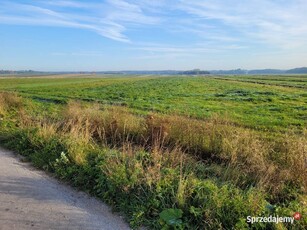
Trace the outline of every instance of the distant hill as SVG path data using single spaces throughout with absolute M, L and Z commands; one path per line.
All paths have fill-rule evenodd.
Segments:
M 297 68 L 291 69 L 286 71 L 286 73 L 295 74 L 307 74 L 307 67 L 300 67 L 302 68 Z
M 248 72 L 248 70 L 236 69 L 232 70 L 210 70 L 210 73 L 213 74 L 236 74 L 234 75 L 239 74 L 247 74 Z
M 221 74 L 225 75 L 229 74 L 234 75 L 255 74 L 261 74 L 259 75 L 268 74 L 307 74 L 307 67 L 303 67 L 301 68 L 296 68 L 287 70 L 273 69 L 264 69 L 246 70 L 242 69 L 226 70 L 210 70 L 210 73 L 213 74 Z
M 234 75 L 238 75 L 257 74 L 261 75 L 268 74 L 307 74 L 307 67 L 303 67 L 297 68 L 287 70 L 273 69 L 264 69 L 246 70 L 242 69 L 224 70 L 209 70 L 211 71 L 196 69 L 183 71 L 175 70 L 142 70 L 144 71 L 139 70 L 133 71 L 134 70 L 122 71 L 81 71 L 83 72 L 78 71 L 56 72 L 46 72 L 30 70 L 22 70 L 18 71 L 8 70 L 0 70 L 0 74 L 5 75 L 39 75 L 62 74 L 108 74 L 121 75 L 119 74 L 127 75 L 131 74 L 142 75 L 205 75 L 209 74 Z
M 256 70 L 250 70 L 249 69 L 248 74 L 281 74 L 285 73 L 285 70 L 273 69 L 260 69 Z

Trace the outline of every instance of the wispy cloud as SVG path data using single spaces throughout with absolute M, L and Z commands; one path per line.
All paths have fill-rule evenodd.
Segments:
M 156 45 L 149 45 L 141 46 L 134 48 L 134 49 L 157 53 L 161 52 L 166 53 L 202 53 L 219 52 L 227 50 L 241 49 L 245 49 L 247 47 L 235 45 L 228 45 L 220 46 L 218 49 L 214 47 L 212 48 L 206 47 L 209 45 L 205 44 L 203 45 L 199 44 L 187 46 L 168 46 L 166 45 L 162 46 L 158 44 Z
M 0 5 L 0 23 L 5 24 L 51 26 L 75 28 L 92 31 L 104 37 L 121 42 L 131 42 L 131 31 L 133 31 L 134 43 L 139 45 L 138 49 L 148 52 L 166 52 L 179 53 L 192 52 L 196 53 L 220 50 L 227 50 L 231 48 L 242 49 L 255 44 L 286 49 L 298 48 L 307 46 L 307 23 L 307 0 L 286 1 L 282 0 L 252 0 L 246 1 L 224 0 L 144 0 L 110 0 L 92 1 L 70 0 L 48 0 L 44 1 L 24 0 L 22 4 L 6 0 L 1 0 Z M 144 47 L 141 42 L 145 42 L 142 35 L 144 30 L 150 31 L 150 29 L 156 29 L 157 33 L 150 37 L 145 41 L 160 42 L 159 47 Z M 164 45 L 168 43 L 157 37 L 162 37 L 169 41 L 173 40 L 178 43 L 182 40 L 186 45 L 175 47 Z
M 56 0 L 43 2 L 33 1 L 25 1 L 25 3 L 13 3 L 9 1 L 2 1 L 0 4 L 0 23 L 5 24 L 30 25 L 48 26 L 69 27 L 90 30 L 95 32 L 105 37 L 115 40 L 125 42 L 129 42 L 129 38 L 124 33 L 129 25 L 129 24 L 138 25 L 144 25 L 157 23 L 157 19 L 145 15 L 140 7 L 134 4 L 121 0 L 115 0 L 98 3 L 87 3 L 76 1 L 63 1 Z M 80 10 L 77 12 L 70 9 L 76 9 Z
M 163 44 L 140 44 L 135 47 L 128 48 L 135 51 L 142 51 L 140 55 L 134 55 L 136 59 L 149 60 L 147 59 L 156 60 L 162 60 L 173 59 L 177 60 L 186 58 L 185 59 L 189 58 L 194 59 L 217 54 L 221 54 L 227 52 L 237 51 L 246 49 L 248 47 L 236 45 L 221 45 L 218 47 L 211 47 L 207 44 L 193 44 L 185 46 L 179 46 Z
M 208 1 L 194 0 L 186 1 L 180 0 L 179 9 L 186 12 L 192 16 L 202 20 L 203 23 L 209 22 L 213 24 L 217 24 L 219 28 L 225 28 L 226 31 L 229 30 L 228 37 L 235 36 L 236 32 L 243 36 L 240 40 L 246 40 L 256 42 L 263 42 L 272 45 L 287 48 L 287 47 L 300 46 L 307 43 L 305 38 L 307 34 L 307 23 L 303 23 L 307 21 L 307 14 L 305 13 L 307 9 L 307 2 L 303 0 L 284 1 L 280 0 L 275 1 L 261 0 L 240 1 L 222 0 L 206 0 Z

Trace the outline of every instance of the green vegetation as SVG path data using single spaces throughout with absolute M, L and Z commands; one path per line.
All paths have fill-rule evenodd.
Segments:
M 267 77 L 267 85 L 263 83 L 266 77 L 136 77 L 129 78 L 12 78 L 0 79 L 0 89 L 7 92 L 0 93 L 0 139 L 1 143 L 27 157 L 35 166 L 54 173 L 58 177 L 102 199 L 124 214 L 132 227 L 136 228 L 142 225 L 157 229 L 307 229 L 307 171 L 306 94 L 301 83 L 298 88 L 291 81 L 298 82 L 307 80 L 305 76 Z M 246 216 L 292 216 L 296 212 L 300 212 L 304 218 L 292 224 L 255 223 L 250 226 L 246 221 Z M 273 84 L 272 81 L 279 81 L 283 84 Z M 255 83 L 247 82 L 252 79 Z
M 150 77 L 76 78 L 10 78 L 0 79 L 0 90 L 11 91 L 17 91 L 21 95 L 30 97 L 37 100 L 46 101 L 66 102 L 72 99 L 127 106 L 141 113 L 153 111 L 161 113 L 186 115 L 197 118 L 207 118 L 215 114 L 228 118 L 239 125 L 262 130 L 268 129 L 278 131 L 286 131 L 290 128 L 302 130 L 307 125 L 306 108 L 307 96 L 306 92 L 307 76 L 268 77 L 264 76 L 260 77 L 206 77 Z

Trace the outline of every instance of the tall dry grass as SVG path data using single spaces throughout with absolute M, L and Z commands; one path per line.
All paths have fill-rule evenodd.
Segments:
M 293 133 L 282 135 L 274 140 L 266 139 L 249 129 L 237 127 L 226 121 L 217 117 L 205 120 L 198 120 L 180 116 L 162 115 L 153 113 L 146 116 L 142 116 L 132 113 L 128 108 L 113 106 L 104 106 L 97 104 L 88 104 L 71 101 L 67 104 L 59 116 L 58 121 L 44 119 L 39 121 L 35 118 L 29 116 L 25 110 L 21 108 L 22 101 L 16 94 L 0 93 L 0 114 L 13 108 L 19 108 L 19 118 L 24 127 L 37 127 L 42 138 L 57 135 L 68 140 L 72 157 L 77 162 L 81 163 L 85 160 L 88 149 L 97 145 L 101 145 L 124 150 L 123 146 L 127 145 L 138 146 L 151 153 L 156 162 L 147 168 L 148 182 L 153 181 L 159 174 L 159 169 L 162 165 L 159 158 L 172 152 L 171 156 L 177 156 L 178 160 L 174 157 L 173 162 L 180 163 L 181 151 L 188 153 L 198 160 L 209 164 L 214 163 L 222 166 L 217 175 L 224 180 L 228 180 L 240 186 L 255 186 L 266 190 L 273 194 L 282 193 L 287 185 L 291 184 L 306 193 L 307 183 L 307 139 L 306 130 L 301 136 Z M 185 187 L 185 178 L 181 178 L 182 185 L 177 193 L 181 194 Z M 129 151 L 122 151 L 129 156 Z M 173 153 L 180 152 L 178 156 Z
M 15 93 L 4 92 L 0 92 L 0 114 L 4 115 L 8 110 L 12 110 L 18 108 L 20 108 L 22 105 L 22 101 L 21 97 L 20 97 Z
M 104 108 L 97 104 L 90 105 L 83 105 L 79 103 L 75 102 L 69 102 L 67 106 L 64 110 L 62 115 L 63 119 L 62 124 L 62 128 L 65 132 L 69 132 L 76 135 L 80 135 L 84 137 L 88 140 L 92 138 L 93 139 L 104 144 L 112 144 L 116 145 L 120 144 L 125 141 L 130 141 L 134 140 L 144 132 L 141 122 L 139 118 L 129 113 L 127 109 L 118 107 L 114 107 Z
M 156 148 L 166 151 L 174 149 L 179 146 L 184 152 L 189 153 L 202 161 L 220 164 L 226 169 L 219 176 L 241 186 L 257 186 L 268 190 L 273 193 L 277 193 L 284 189 L 285 183 L 294 183 L 305 191 L 307 178 L 306 163 L 306 133 L 300 136 L 293 134 L 286 134 L 273 141 L 263 138 L 251 130 L 233 126 L 230 122 L 226 122 L 215 117 L 207 120 L 198 120 L 180 116 L 175 116 L 152 114 L 145 116 L 141 116 L 134 114 L 126 108 L 113 106 L 106 107 L 96 104 L 87 105 L 74 102 L 70 102 L 62 113 L 63 121 L 61 125 L 61 131 L 75 137 L 83 139 L 85 144 L 92 141 L 113 147 L 120 147 L 124 143 L 141 146 L 146 150 L 153 152 Z M 242 178 L 249 178 L 249 181 L 242 181 Z

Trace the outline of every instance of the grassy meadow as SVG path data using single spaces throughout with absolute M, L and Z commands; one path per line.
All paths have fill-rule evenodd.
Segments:
M 307 229 L 307 75 L 279 76 L 118 76 L 100 75 L 71 76 L 30 77 L 0 77 L 0 138 L 1 144 L 27 157 L 35 166 L 51 172 L 59 178 L 102 199 L 124 215 L 132 227 L 147 226 L 153 229 Z M 245 221 L 247 216 L 292 216 L 296 212 L 301 212 L 302 219 L 291 224 L 258 223 L 250 224 Z
M 241 126 L 245 126 L 253 129 L 286 131 L 290 128 L 302 130 L 306 125 L 307 76 L 275 76 L 197 77 L 156 77 L 152 76 L 116 77 L 104 78 L 80 78 L 22 78 L 0 79 L 0 90 L 17 92 L 23 96 L 29 97 L 35 100 L 61 102 L 65 103 L 70 100 L 78 100 L 125 106 L 131 108 L 140 113 L 156 112 L 166 114 L 174 114 L 203 119 L 216 115 L 224 117 Z

